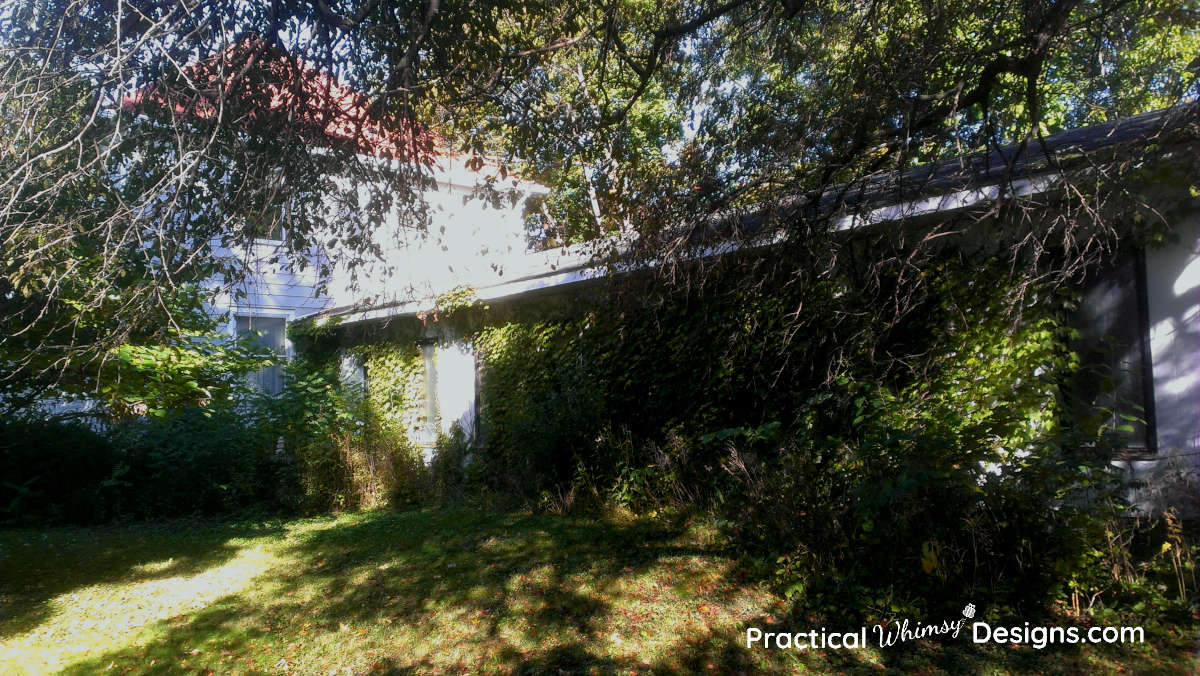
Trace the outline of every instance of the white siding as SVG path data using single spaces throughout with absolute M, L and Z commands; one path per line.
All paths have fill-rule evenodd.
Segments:
M 437 397 L 441 432 L 448 435 L 453 425 L 458 424 L 468 437 L 473 436 L 476 412 L 476 365 L 474 353 L 470 344 L 463 341 L 456 341 L 439 347 L 437 358 Z
M 1192 214 L 1175 228 L 1179 242 L 1146 251 L 1147 293 L 1158 452 L 1157 459 L 1122 463 L 1133 476 L 1146 482 L 1146 489 L 1139 491 L 1139 502 L 1154 509 L 1174 504 L 1194 513 L 1197 508 L 1197 476 L 1200 471 L 1200 214 Z
M 1179 228 L 1180 243 L 1147 252 L 1147 286 L 1158 442 L 1161 454 L 1200 453 L 1200 217 L 1193 216 Z

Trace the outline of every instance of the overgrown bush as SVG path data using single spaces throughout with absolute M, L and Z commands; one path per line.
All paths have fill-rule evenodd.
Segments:
M 1027 284 L 1019 318 L 1003 311 L 1013 280 L 1007 268 L 950 256 L 926 272 L 922 295 L 901 321 L 878 321 L 870 298 L 855 292 L 849 277 L 798 288 L 766 279 L 751 292 L 713 276 L 708 287 L 645 306 L 579 302 L 558 312 L 533 311 L 484 326 L 474 334 L 482 369 L 480 474 L 491 489 L 510 492 L 553 512 L 569 509 L 593 493 L 622 508 L 647 511 L 669 506 L 702 508 L 714 516 L 767 576 L 804 611 L 850 618 L 957 612 L 967 600 L 1031 614 L 1084 595 L 1111 600 L 1110 607 L 1132 607 L 1129 584 L 1113 576 L 1105 545 L 1124 511 L 1120 481 L 1109 465 L 1113 445 L 1096 421 L 1077 416 L 1081 406 L 1071 291 Z M 787 329 L 783 316 L 803 310 L 802 331 Z
M 274 488 L 282 478 L 271 455 L 276 443 L 261 419 L 243 407 L 186 407 L 161 417 L 131 418 L 100 431 L 77 423 L 12 420 L 1 421 L 0 464 L 4 476 L 3 495 L 6 522 L 95 523 L 121 519 L 165 518 L 185 515 L 226 513 L 250 508 L 275 509 Z
M 471 489 L 477 490 L 483 484 L 473 472 L 479 465 L 472 463 L 471 450 L 464 430 L 456 423 L 451 428 L 450 434 L 442 435 L 439 439 L 429 466 L 432 495 L 442 503 L 452 504 L 461 501 Z
M 0 506 L 4 522 L 53 522 L 94 523 L 120 519 L 164 518 L 184 515 L 229 513 L 249 509 L 311 512 L 415 504 L 432 495 L 429 471 L 407 437 L 407 430 L 419 422 L 411 418 L 411 394 L 420 363 L 414 350 L 370 345 L 354 350 L 368 365 L 377 384 L 369 393 L 359 384 L 341 381 L 338 349 L 286 364 L 283 391 L 276 395 L 241 393 L 202 405 L 156 409 L 143 416 L 128 415 L 95 431 L 83 425 L 8 418 L 0 420 Z
M 107 485 L 123 489 L 114 491 L 106 502 L 113 516 L 156 518 L 184 515 L 228 513 L 252 507 L 273 507 L 274 485 L 280 479 L 273 458 L 275 439 L 258 412 L 248 407 L 226 406 L 217 408 L 188 407 L 161 418 L 150 418 L 124 421 L 110 433 L 117 452 L 116 463 Z
M 429 491 L 427 471 L 415 448 L 409 443 L 397 412 L 380 401 L 389 391 L 384 380 L 370 397 L 361 385 L 342 382 L 337 361 L 331 358 L 324 360 L 297 359 L 287 366 L 284 391 L 268 403 L 270 424 L 282 440 L 282 446 L 291 462 L 297 492 L 288 500 L 298 508 L 307 511 L 380 507 L 415 503 L 425 498 Z
M 107 505 L 112 499 L 114 475 L 117 464 L 117 452 L 108 436 L 78 422 L 52 423 L 32 420 L 0 418 L 0 507 L 4 521 L 10 523 L 55 522 L 89 523 L 105 518 L 109 512 Z

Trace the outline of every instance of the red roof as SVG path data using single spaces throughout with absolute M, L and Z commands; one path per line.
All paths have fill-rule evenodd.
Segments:
M 152 85 L 123 100 L 123 108 L 149 112 L 156 108 L 204 118 L 234 115 L 244 117 L 247 123 L 267 124 L 269 133 L 298 136 L 307 142 L 333 148 L 347 148 L 372 156 L 429 163 L 436 157 L 454 156 L 447 141 L 416 121 L 378 112 L 366 96 L 339 83 L 332 77 L 293 58 L 272 53 L 259 42 L 248 40 L 231 47 L 211 60 L 187 67 L 179 78 L 180 85 Z M 258 111 L 265 107 L 271 113 L 262 118 Z

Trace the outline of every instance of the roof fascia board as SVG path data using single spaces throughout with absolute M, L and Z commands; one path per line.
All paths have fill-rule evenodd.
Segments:
M 882 224 L 938 214 L 947 214 L 981 207 L 1001 197 L 1027 197 L 1048 192 L 1058 185 L 1060 177 L 1057 173 L 1013 181 L 1005 185 L 995 184 L 910 200 L 874 209 L 864 214 L 840 216 L 832 224 L 836 232 L 856 230 Z M 511 280 L 476 288 L 477 297 L 482 301 L 503 301 L 524 294 L 598 280 L 608 276 L 609 269 L 590 265 L 595 245 L 581 244 L 532 255 L 527 274 Z M 340 316 L 343 324 L 407 316 L 412 317 L 433 311 L 436 306 L 436 297 L 397 302 L 371 308 L 318 311 L 300 319 L 322 316 Z M 701 247 L 686 258 L 698 260 L 745 250 L 769 247 L 781 243 L 785 237 L 785 233 L 777 232 L 771 235 L 741 242 L 725 241 Z M 640 263 L 619 264 L 615 270 L 618 274 L 657 267 L 657 260 Z
M 993 202 L 1001 198 L 1011 198 L 1028 197 L 1048 192 L 1058 185 L 1062 177 L 1057 172 L 1003 183 L 997 183 L 905 201 L 876 208 L 861 214 L 844 215 L 834 220 L 832 228 L 836 231 L 851 230 L 878 224 L 903 220 L 934 214 L 944 214 L 967 210 Z
M 532 194 L 545 194 L 549 192 L 549 187 L 538 183 L 509 176 L 507 179 L 499 179 L 498 175 L 468 169 L 463 161 L 453 157 L 434 155 L 432 165 L 421 165 L 428 173 L 429 177 L 438 183 L 439 187 L 456 187 L 473 189 L 479 185 L 482 179 L 496 177 L 497 183 L 507 181 L 511 188 Z M 356 159 L 366 165 L 379 169 L 399 172 L 405 165 L 404 160 L 376 156 L 355 152 Z M 313 152 L 324 154 L 333 152 L 325 148 L 313 148 Z

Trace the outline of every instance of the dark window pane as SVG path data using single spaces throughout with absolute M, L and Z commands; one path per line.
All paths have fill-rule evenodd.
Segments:
M 1079 317 L 1080 341 L 1079 350 L 1085 366 L 1080 391 L 1085 401 L 1094 401 L 1093 414 L 1101 416 L 1105 424 L 1118 435 L 1123 445 L 1129 450 L 1152 451 L 1152 406 L 1147 400 L 1149 389 L 1143 284 L 1145 275 L 1138 257 L 1132 254 L 1121 257 L 1085 287 Z
M 279 241 L 283 240 L 283 229 L 285 221 L 285 211 L 282 206 L 277 205 L 269 208 L 259 214 L 255 214 L 246 218 L 246 224 L 250 235 L 257 239 Z

